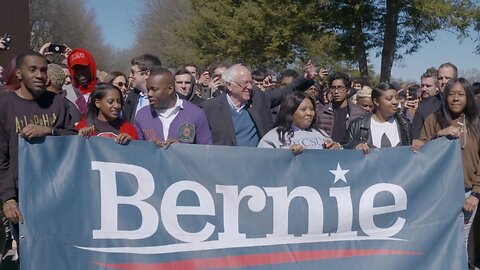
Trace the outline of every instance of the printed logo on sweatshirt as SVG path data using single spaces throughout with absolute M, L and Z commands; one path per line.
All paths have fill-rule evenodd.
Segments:
M 194 142 L 195 134 L 195 126 L 189 123 L 184 123 L 186 124 L 182 124 L 179 129 L 179 141 L 185 143 L 192 143 Z
M 56 121 L 57 117 L 55 112 L 51 114 L 45 114 L 29 116 L 27 117 L 26 115 L 20 116 L 15 116 L 15 127 L 16 133 L 21 133 L 22 129 L 26 127 L 29 124 L 52 127 Z
M 295 139 L 291 141 L 291 144 L 298 144 L 303 146 L 307 149 L 322 149 L 325 141 L 324 139 L 315 137 L 307 137 L 305 138 Z
M 101 133 L 100 133 L 96 136 L 98 137 L 113 138 L 115 139 L 116 137 L 117 139 L 117 135 L 115 133 L 111 132 L 103 132 Z

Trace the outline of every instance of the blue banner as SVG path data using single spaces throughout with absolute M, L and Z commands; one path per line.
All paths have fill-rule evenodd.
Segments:
M 295 157 L 287 150 L 175 144 L 166 149 L 158 149 L 153 143 L 136 141 L 126 146 L 118 145 L 112 139 L 71 137 L 47 137 L 41 141 L 29 142 L 20 139 L 19 151 L 20 161 L 19 200 L 25 223 L 20 226 L 21 269 L 49 270 L 56 269 L 157 269 L 378 269 L 467 269 L 461 212 L 464 194 L 460 147 L 458 141 L 439 139 L 425 145 L 419 153 L 413 153 L 409 146 L 376 150 L 366 156 L 359 150 L 308 150 Z

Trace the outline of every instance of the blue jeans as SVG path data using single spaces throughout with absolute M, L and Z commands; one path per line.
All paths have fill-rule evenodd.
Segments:
M 464 217 L 464 237 L 465 245 L 467 252 L 467 262 L 469 262 L 470 261 L 468 257 L 469 252 L 468 251 L 468 246 L 469 236 L 472 224 L 476 214 L 478 207 L 473 211 L 472 212 L 468 212 L 463 209 L 462 210 Z M 465 194 L 465 199 L 469 196 L 470 196 L 471 191 L 466 191 Z

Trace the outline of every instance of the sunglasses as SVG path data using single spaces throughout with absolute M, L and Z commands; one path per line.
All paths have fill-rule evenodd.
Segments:
M 120 88 L 127 87 L 128 87 L 128 84 L 127 83 L 119 82 L 115 84 L 116 86 Z

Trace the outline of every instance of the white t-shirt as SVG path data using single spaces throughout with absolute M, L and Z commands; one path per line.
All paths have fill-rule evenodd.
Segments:
M 320 130 L 310 129 L 306 130 L 302 130 L 298 129 L 294 131 L 293 136 L 290 141 L 286 141 L 287 145 L 282 145 L 278 137 L 277 128 L 274 128 L 267 133 L 260 141 L 258 145 L 259 148 L 281 148 L 288 149 L 293 144 L 297 144 L 301 145 L 306 149 L 323 149 L 323 145 L 326 140 L 331 138 L 324 131 Z
M 372 116 L 370 129 L 371 133 L 372 144 L 377 148 L 388 147 L 394 147 L 400 145 L 400 139 L 397 122 L 394 117 L 391 117 L 389 121 L 382 123 L 375 121 Z

